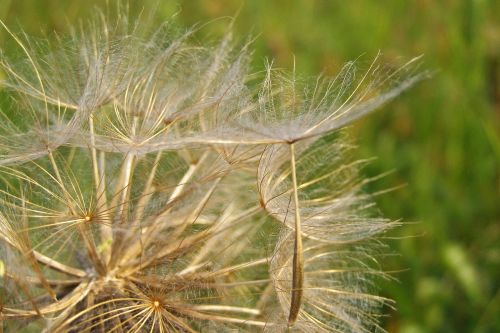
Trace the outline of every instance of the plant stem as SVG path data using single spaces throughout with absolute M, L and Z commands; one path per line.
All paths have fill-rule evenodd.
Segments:
M 105 191 L 105 186 L 103 176 L 105 170 L 99 170 L 99 164 L 97 158 L 97 152 L 95 142 L 95 133 L 94 128 L 93 113 L 89 117 L 89 124 L 90 132 L 91 148 L 90 146 L 93 171 L 94 181 L 96 193 L 97 201 L 97 208 L 95 214 L 99 214 L 100 212 L 107 211 L 107 203 Z M 101 223 L 100 227 L 101 239 L 102 245 L 112 239 L 112 230 L 110 226 L 105 223 Z M 103 247 L 102 251 L 102 255 L 105 261 L 109 261 L 109 249 Z
M 288 323 L 290 325 L 294 324 L 297 318 L 301 306 L 303 291 L 304 274 L 303 267 L 303 255 L 301 231 L 301 220 L 298 195 L 298 190 L 296 173 L 295 152 L 295 148 L 293 143 L 289 144 L 290 150 L 290 160 L 292 172 L 293 196 L 295 207 L 295 239 L 294 243 L 293 266 L 292 270 L 293 274 L 292 281 L 292 291 L 290 309 Z

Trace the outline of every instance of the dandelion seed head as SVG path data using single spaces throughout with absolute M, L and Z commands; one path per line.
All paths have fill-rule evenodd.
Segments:
M 114 20 L 99 14 L 65 38 L 41 45 L 4 27 L 22 51 L 24 61 L 0 56 L 0 66 L 7 75 L 6 85 L 16 97 L 10 110 L 1 112 L 0 133 L 0 292 L 8 297 L 0 301 L 2 324 L 11 331 L 29 324 L 45 332 L 202 332 L 207 331 L 276 332 L 370 332 L 378 328 L 379 308 L 390 301 L 376 295 L 376 279 L 387 278 L 376 262 L 385 250 L 376 237 L 396 224 L 373 213 L 373 199 L 362 190 L 367 181 L 359 178 L 358 169 L 368 162 L 353 160 L 349 152 L 354 148 L 340 129 L 384 104 L 426 76 L 415 59 L 399 67 L 385 67 L 379 54 L 365 69 L 359 69 L 359 60 L 346 64 L 335 77 L 305 80 L 267 66 L 262 82 L 249 84 L 250 44 L 239 44 L 229 31 L 220 42 L 202 46 L 192 40 L 196 29 L 180 32 L 169 23 L 153 29 L 123 12 Z

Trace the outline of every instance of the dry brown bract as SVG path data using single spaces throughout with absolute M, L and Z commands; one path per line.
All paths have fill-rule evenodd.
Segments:
M 248 45 L 236 50 L 229 33 L 218 45 L 209 47 L 192 44 L 189 33 L 178 34 L 167 24 L 149 34 L 146 28 L 122 15 L 112 24 L 101 16 L 53 44 L 35 43 L 5 27 L 26 57 L 22 60 L 9 61 L 2 55 L 1 65 L 8 78 L 5 83 L 17 103 L 3 112 L 0 127 L 0 226 L 1 328 L 10 332 L 23 329 L 50 332 L 227 332 L 235 330 L 250 332 L 373 332 L 377 327 L 377 308 L 387 300 L 372 294 L 374 277 L 385 277 L 375 263 L 383 248 L 374 238 L 392 226 L 387 220 L 371 216 L 370 196 L 362 193 L 356 170 L 365 162 L 349 159 L 349 145 L 338 130 L 386 102 L 427 75 L 417 71 L 416 59 L 396 69 L 382 66 L 379 55 L 364 71 L 357 68 L 357 62 L 348 63 L 335 78 L 319 78 L 308 84 L 269 67 L 257 92 L 249 87 L 259 86 L 256 82 L 248 83 Z

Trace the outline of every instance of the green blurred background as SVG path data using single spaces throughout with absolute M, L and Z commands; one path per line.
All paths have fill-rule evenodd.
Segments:
M 156 6 L 158 19 L 165 19 L 173 17 L 185 27 L 212 21 L 203 27 L 197 38 L 213 40 L 227 29 L 231 17 L 239 13 L 233 27 L 241 41 L 255 35 L 253 65 L 254 72 L 262 69 L 266 58 L 274 59 L 277 67 L 291 68 L 295 56 L 298 73 L 303 75 L 334 74 L 344 62 L 361 56 L 369 62 L 380 49 L 388 61 L 424 54 L 425 68 L 437 71 L 434 77 L 422 83 L 376 113 L 352 126 L 350 130 L 359 146 L 357 153 L 360 158 L 378 157 L 364 172 L 368 177 L 392 170 L 392 174 L 370 185 L 369 192 L 406 185 L 400 189 L 376 198 L 381 211 L 388 217 L 408 221 L 404 226 L 392 232 L 388 240 L 396 256 L 391 256 L 382 265 L 400 281 L 383 284 L 382 294 L 397 301 L 397 310 L 386 309 L 385 328 L 390 332 L 412 333 L 435 332 L 500 332 L 500 17 L 500 0 L 388 0 L 384 1 L 300 0 L 195 0 L 175 1 L 145 0 L 130 2 L 132 12 Z M 92 14 L 96 5 L 104 8 L 106 2 L 94 0 L 0 0 L 0 18 L 16 31 L 21 27 L 30 35 L 39 36 L 67 30 L 68 24 Z M 0 31 L 0 46 L 12 45 L 5 31 Z

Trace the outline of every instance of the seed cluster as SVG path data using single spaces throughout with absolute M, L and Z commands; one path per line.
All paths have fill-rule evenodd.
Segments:
M 417 58 L 399 67 L 383 66 L 380 55 L 364 67 L 361 61 L 347 63 L 336 76 L 304 80 L 268 65 L 263 75 L 248 73 L 249 45 L 237 46 L 228 32 L 218 44 L 200 45 L 192 41 L 195 29 L 179 34 L 168 22 L 155 30 L 122 14 L 112 22 L 102 15 L 52 42 L 35 42 L 4 27 L 25 57 L 9 61 L 3 54 L 0 61 L 12 103 L 0 113 L 0 325 L 9 332 L 23 329 L 47 332 L 370 332 L 379 329 L 377 308 L 388 301 L 374 294 L 376 277 L 386 278 L 376 263 L 384 248 L 375 238 L 395 224 L 373 215 L 372 199 L 361 190 L 367 181 L 358 179 L 358 169 L 367 162 L 350 159 L 351 145 L 341 129 L 354 120 L 369 113 L 428 75 L 418 70 Z

